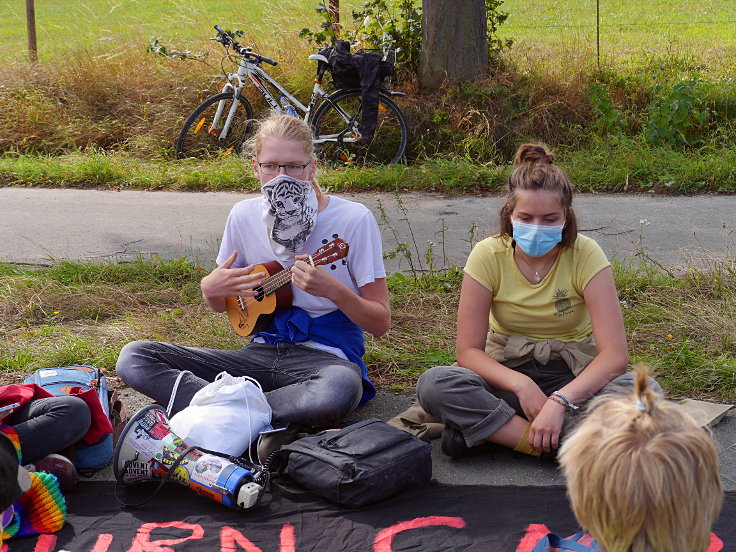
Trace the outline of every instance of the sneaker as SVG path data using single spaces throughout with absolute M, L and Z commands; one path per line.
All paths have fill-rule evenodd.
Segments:
M 445 424 L 441 438 L 441 451 L 445 454 L 453 458 L 462 458 L 487 452 L 502 450 L 506 448 L 501 445 L 487 441 L 475 446 L 471 447 L 467 445 L 461 432 Z
M 59 486 L 62 491 L 74 485 L 78 481 L 78 476 L 75 468 L 72 462 L 67 458 L 59 454 L 50 454 L 35 462 L 34 467 L 36 472 L 45 472 L 56 476 L 59 483 Z
M 285 429 L 262 434 L 258 440 L 257 449 L 257 455 L 259 463 L 263 465 L 271 454 L 283 446 L 293 442 L 306 434 L 301 426 L 297 424 L 290 424 Z

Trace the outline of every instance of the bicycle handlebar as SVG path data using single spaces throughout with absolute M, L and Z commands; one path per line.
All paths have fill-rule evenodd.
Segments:
M 218 25 L 214 25 L 215 30 L 221 35 L 221 39 L 215 39 L 226 45 L 230 45 L 236 51 L 243 56 L 256 61 L 257 63 L 264 62 L 274 66 L 275 66 L 279 63 L 266 57 L 253 53 L 251 48 L 242 46 L 236 41 L 225 31 Z

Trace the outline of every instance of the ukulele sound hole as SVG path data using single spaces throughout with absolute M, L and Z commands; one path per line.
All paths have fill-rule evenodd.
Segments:
M 252 289 L 258 293 L 258 294 L 255 298 L 258 302 L 262 301 L 265 296 L 264 288 L 261 286 Z

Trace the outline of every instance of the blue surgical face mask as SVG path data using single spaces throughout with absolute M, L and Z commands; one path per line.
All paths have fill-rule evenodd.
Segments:
M 552 250 L 556 245 L 562 241 L 562 232 L 565 224 L 550 226 L 529 224 L 517 221 L 512 218 L 513 232 L 513 238 L 516 242 L 526 254 L 532 257 L 539 257 L 543 256 Z

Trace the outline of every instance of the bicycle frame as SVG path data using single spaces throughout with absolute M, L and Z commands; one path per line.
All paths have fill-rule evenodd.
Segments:
M 269 75 L 256 63 L 243 57 L 239 66 L 237 73 L 227 73 L 228 83 L 223 87 L 222 92 L 232 92 L 235 96 L 218 139 L 223 140 L 227 138 L 232 120 L 237 110 L 241 91 L 246 86 L 246 77 L 264 98 L 271 108 L 280 112 L 284 112 L 281 106 L 264 82 L 271 86 L 286 97 L 293 107 L 304 113 L 303 119 L 308 125 L 319 96 L 325 101 L 329 102 L 346 123 L 351 132 L 349 136 L 345 136 L 346 132 L 330 135 L 323 135 L 314 138 L 313 142 L 317 144 L 328 142 L 358 142 L 361 136 L 354 117 L 345 112 L 341 107 L 330 100 L 328 95 L 321 86 L 321 81 L 316 79 L 309 103 L 305 106 Z M 221 100 L 209 129 L 211 130 L 217 126 L 221 117 L 225 102 Z M 237 86 L 232 85 L 233 80 L 238 82 Z

